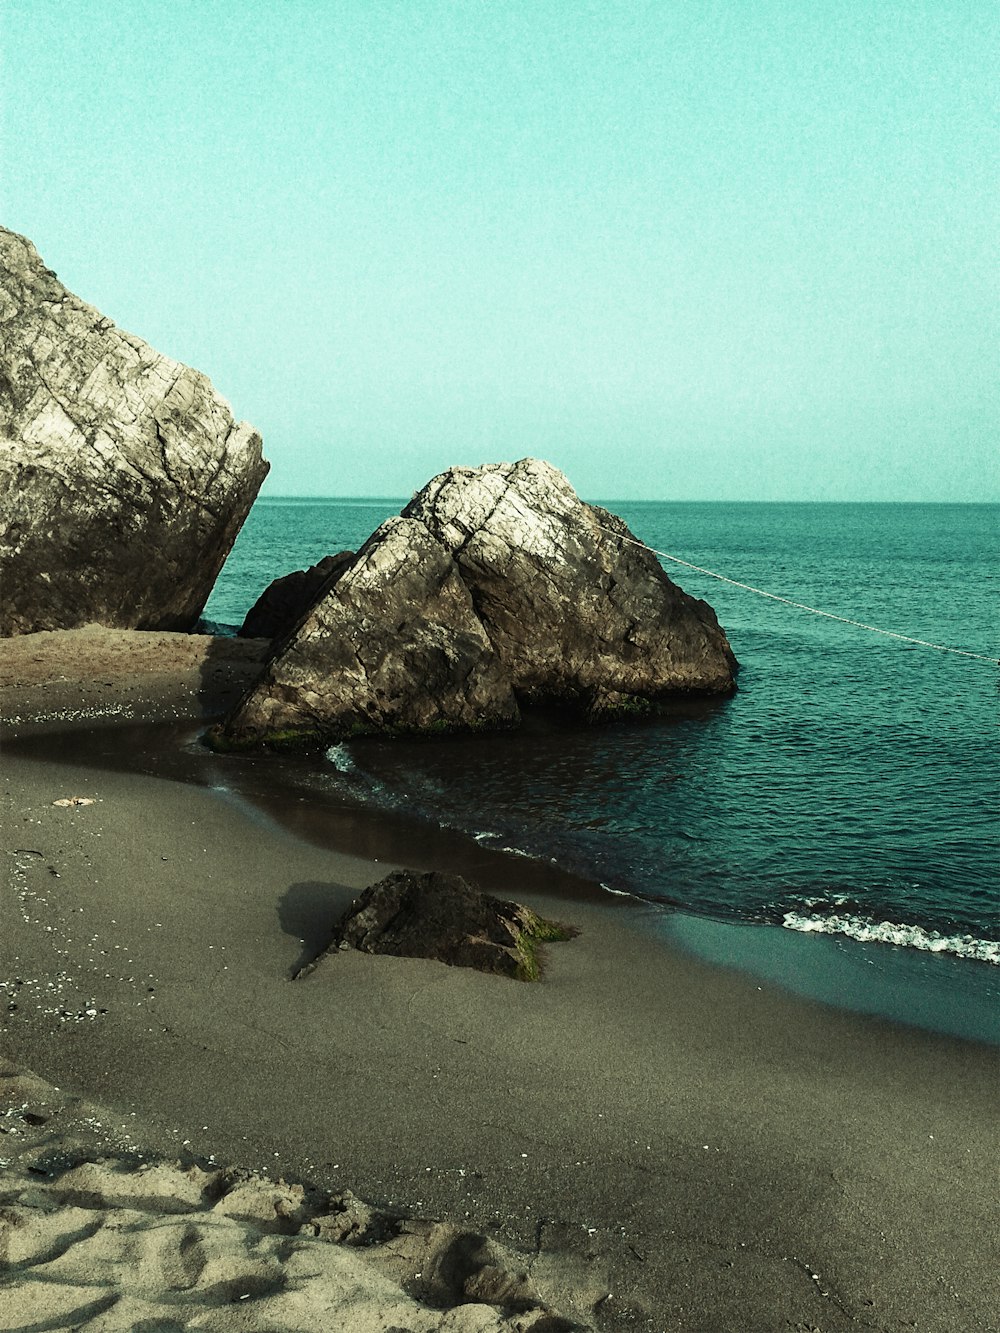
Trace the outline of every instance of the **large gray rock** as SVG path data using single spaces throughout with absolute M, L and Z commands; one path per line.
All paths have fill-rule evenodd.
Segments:
M 734 689 L 735 658 L 710 606 L 683 593 L 615 516 L 580 501 L 563 475 L 545 462 L 523 462 L 449 471 L 431 481 L 404 510 L 375 533 L 345 572 L 324 587 L 320 600 L 276 653 L 264 676 L 213 739 L 222 748 L 311 741 L 318 744 L 360 733 L 484 728 L 510 724 L 518 718 L 518 702 L 567 706 L 590 720 L 652 713 L 681 692 L 724 693 Z
M 268 470 L 258 434 L 246 423 L 236 423 L 229 407 L 204 375 L 163 356 L 66 290 L 24 237 L 0 230 L 0 636 L 97 623 L 113 627 L 176 630 L 193 626 Z
M 322 744 L 346 736 L 383 733 L 439 732 L 511 725 L 519 716 L 510 681 L 473 609 L 472 600 L 451 557 L 421 523 L 398 516 L 383 523 L 295 629 L 226 724 L 209 735 L 218 748 Z
M 724 693 L 733 690 L 736 660 L 710 606 L 686 594 L 666 576 L 654 554 L 637 543 L 623 521 L 605 510 L 582 503 L 564 475 L 544 461 L 525 459 L 517 463 L 452 469 L 433 479 L 402 512 L 421 522 L 454 557 L 483 624 L 522 702 L 574 705 L 592 718 L 646 710 L 678 691 Z

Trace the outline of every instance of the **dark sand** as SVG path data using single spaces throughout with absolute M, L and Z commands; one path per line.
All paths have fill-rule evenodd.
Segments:
M 577 940 L 550 947 L 545 981 L 529 986 L 428 962 L 339 954 L 299 983 L 289 975 L 353 895 L 389 867 L 303 842 L 226 795 L 179 781 L 6 752 L 1 787 L 5 878 L 0 952 L 1 1052 L 19 1066 L 109 1109 L 93 1149 L 121 1153 L 122 1137 L 164 1157 L 244 1166 L 495 1236 L 527 1257 L 540 1291 L 562 1314 L 603 1329 L 701 1330 L 705 1333 L 916 1329 L 956 1333 L 999 1329 L 997 1050 L 827 1008 L 674 951 L 640 933 L 629 909 L 566 899 L 559 875 L 506 862 L 506 893 L 581 928 Z M 83 720 L 52 715 L 124 707 L 139 717 L 209 714 L 253 672 L 261 646 L 211 646 L 153 672 L 129 673 L 111 644 L 102 659 L 95 632 L 88 666 L 71 636 L 35 636 L 40 679 L 31 680 L 26 640 L 0 642 L 0 700 L 11 734 Z M 92 806 L 54 807 L 60 797 L 88 797 Z

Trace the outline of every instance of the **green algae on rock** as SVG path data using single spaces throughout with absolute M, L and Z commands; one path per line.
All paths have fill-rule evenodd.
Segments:
M 400 870 L 366 889 L 335 926 L 329 947 L 296 974 L 299 979 L 311 973 L 322 959 L 343 949 L 356 949 L 366 953 L 425 958 L 525 981 L 539 981 L 543 971 L 540 947 L 544 944 L 572 939 L 578 932 L 570 926 L 548 920 L 526 906 L 485 895 L 460 876 L 448 873 Z

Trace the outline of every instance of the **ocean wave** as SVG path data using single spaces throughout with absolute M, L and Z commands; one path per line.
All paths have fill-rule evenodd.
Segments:
M 471 836 L 477 844 L 491 850 L 524 858 L 534 859 L 534 854 L 526 849 L 505 842 L 503 834 L 488 830 L 474 831 Z M 442 828 L 454 827 L 438 820 L 438 826 Z M 465 830 L 458 828 L 460 832 Z
M 610 895 L 638 900 L 638 895 L 625 890 L 616 888 L 605 882 L 601 881 L 599 886 Z
M 815 915 L 794 911 L 784 913 L 782 924 L 787 928 L 799 931 L 843 935 L 858 941 L 884 943 L 935 953 L 943 953 L 1000 966 L 1000 942 L 979 939 L 971 935 L 947 935 L 912 924 L 875 920 L 869 917 L 845 914 Z

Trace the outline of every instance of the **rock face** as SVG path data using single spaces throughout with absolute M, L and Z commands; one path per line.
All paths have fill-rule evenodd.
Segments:
M 438 872 L 420 873 L 403 869 L 365 890 L 335 927 L 327 955 L 348 947 L 368 953 L 427 958 L 524 980 L 537 980 L 541 975 L 537 949 L 539 943 L 569 939 L 576 932 L 545 920 L 525 906 L 484 895 L 459 876 Z M 317 965 L 312 963 L 298 975 L 305 975 Z
M 351 550 L 334 555 L 327 556 L 307 570 L 296 571 L 274 580 L 265 590 L 246 616 L 238 632 L 240 638 L 276 638 L 288 634 L 325 589 L 324 585 L 331 583 L 349 566 L 355 555 Z
M 576 705 L 591 719 L 642 706 L 677 691 L 727 692 L 733 688 L 736 660 L 710 606 L 685 594 L 663 571 L 654 554 L 636 543 L 620 518 L 580 501 L 564 475 L 548 464 L 530 458 L 517 463 L 447 471 L 430 482 L 403 511 L 420 522 L 450 551 L 470 592 L 478 614 L 522 701 Z
M 304 619 L 215 740 L 224 749 L 229 736 L 242 745 L 323 742 L 338 737 L 368 733 L 464 730 L 481 726 L 499 727 L 512 724 L 519 717 L 510 681 L 473 609 L 472 600 L 451 557 L 420 523 L 399 516 L 382 524 Z
M 179 630 L 194 625 L 268 469 L 256 431 L 237 421 L 204 375 L 163 356 L 67 291 L 25 238 L 0 228 L 0 569 L 3 583 L 0 636 L 97 623 L 122 628 Z
M 353 734 L 494 727 L 517 721 L 519 703 L 567 706 L 590 720 L 651 713 L 681 692 L 724 693 L 734 690 L 735 658 L 711 608 L 681 591 L 616 516 L 581 502 L 564 476 L 545 462 L 528 461 L 449 471 L 431 481 L 402 512 L 377 531 L 280 647 L 261 680 L 214 738 L 221 749 L 282 742 L 325 743 Z

